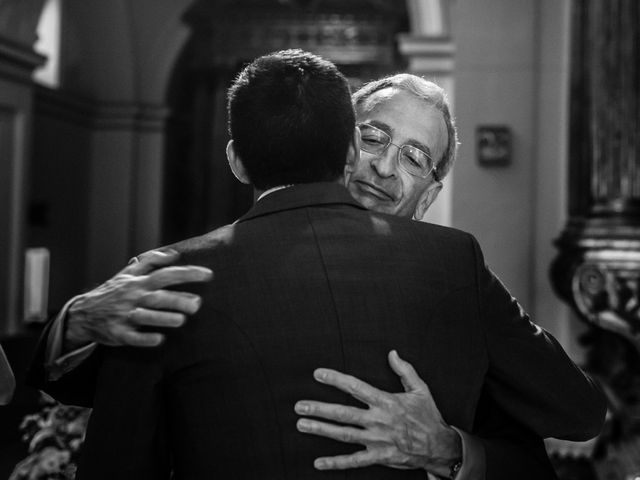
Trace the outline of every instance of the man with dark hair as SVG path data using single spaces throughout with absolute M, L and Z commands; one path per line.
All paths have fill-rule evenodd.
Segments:
M 353 409 L 359 404 L 343 394 L 314 382 L 308 373 L 318 366 L 330 368 L 317 378 L 332 386 L 338 370 L 347 372 L 388 391 L 398 391 L 398 374 L 406 388 L 414 388 L 421 377 L 430 385 L 428 414 L 439 419 L 424 452 L 406 444 L 413 458 L 398 467 L 423 469 L 400 471 L 371 466 L 350 475 L 371 478 L 424 478 L 424 471 L 443 476 L 455 475 L 460 464 L 460 437 L 448 424 L 470 432 L 480 417 L 491 418 L 491 410 L 483 407 L 486 389 L 495 405 L 512 405 L 512 415 L 544 432 L 577 438 L 595 434 L 601 420 L 603 404 L 598 390 L 566 357 L 556 342 L 531 324 L 484 265 L 478 245 L 469 234 L 364 210 L 341 185 L 340 174 L 346 158 L 363 199 L 372 195 L 404 209 L 416 198 L 360 175 L 360 135 L 366 135 L 363 151 L 368 154 L 387 152 L 385 169 L 393 162 L 426 180 L 436 164 L 420 164 L 426 157 L 441 158 L 447 147 L 437 131 L 425 144 L 394 137 L 401 132 L 386 131 L 381 119 L 369 118 L 355 131 L 352 111 L 344 125 L 335 118 L 350 109 L 347 82 L 331 63 L 300 51 L 286 51 L 259 58 L 244 70 L 230 91 L 229 111 L 232 139 L 227 149 L 230 166 L 239 180 L 255 185 L 258 200 L 253 209 L 236 223 L 172 246 L 184 263 L 203 265 L 216 273 L 215 281 L 188 289 L 203 299 L 203 306 L 184 327 L 168 333 L 165 344 L 154 350 L 100 348 L 91 358 L 99 367 L 93 413 L 80 471 L 87 478 L 160 478 L 173 466 L 176 478 L 324 478 L 329 474 L 312 469 L 316 456 L 345 454 L 345 445 L 296 432 L 293 406 L 300 398 L 313 398 L 325 405 L 345 404 Z M 356 382 L 341 384 L 360 401 L 375 403 L 377 393 Z M 548 394 L 562 387 L 584 406 L 579 415 L 562 402 L 568 397 Z M 415 372 L 393 352 L 390 357 L 391 371 L 383 359 L 394 347 L 415 366 Z M 514 354 L 514 363 L 493 361 Z M 385 108 L 381 98 L 370 109 Z M 431 392 L 443 412 L 437 413 Z M 519 362 L 523 354 L 531 364 Z M 260 143 L 251 132 L 260 132 Z
M 337 78 L 333 64 L 320 64 L 317 57 L 299 58 L 291 62 L 282 61 L 289 56 L 298 56 L 295 50 L 272 58 L 264 58 L 242 71 L 228 92 L 228 124 L 232 149 L 240 157 L 255 189 L 263 191 L 273 187 L 286 184 L 334 181 L 342 175 L 345 162 L 345 153 L 353 140 L 354 111 L 350 103 L 350 93 L 342 77 Z M 304 165 L 301 165 L 300 153 L 304 151 Z M 314 69 L 313 76 L 308 69 Z

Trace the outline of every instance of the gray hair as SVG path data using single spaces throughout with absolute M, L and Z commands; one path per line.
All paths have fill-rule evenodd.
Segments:
M 352 97 L 354 106 L 357 110 L 374 92 L 391 87 L 406 91 L 420 99 L 424 100 L 426 104 L 434 107 L 442 113 L 447 129 L 448 143 L 442 158 L 437 165 L 437 179 L 442 180 L 450 171 L 456 156 L 458 143 L 455 122 L 451 114 L 446 92 L 440 86 L 421 77 L 411 74 L 404 73 L 382 78 L 366 84 L 355 92 Z

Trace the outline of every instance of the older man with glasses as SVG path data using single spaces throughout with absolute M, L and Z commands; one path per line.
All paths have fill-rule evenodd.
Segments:
M 439 86 L 414 75 L 401 74 L 370 82 L 353 95 L 357 123 L 361 136 L 361 157 L 345 169 L 346 184 L 352 196 L 369 209 L 408 218 L 422 219 L 442 188 L 442 181 L 451 169 L 456 156 L 457 134 L 445 93 Z M 523 317 L 510 319 L 517 328 L 496 333 L 491 342 L 496 344 L 496 370 L 503 371 L 500 362 L 509 363 L 514 371 L 497 382 L 509 384 L 484 388 L 473 431 L 477 438 L 457 429 L 462 438 L 465 452 L 462 471 L 453 464 L 450 476 L 462 475 L 466 478 L 495 478 L 555 478 L 541 441 L 545 436 L 575 437 L 575 427 L 586 428 L 579 436 L 585 438 L 595 433 L 587 425 L 595 426 L 601 419 L 586 416 L 578 422 L 562 412 L 566 405 L 581 405 L 578 391 L 564 391 L 562 400 L 545 409 L 547 390 L 562 388 L 562 377 L 554 378 L 553 362 L 571 362 L 561 356 L 549 363 L 549 371 L 528 368 L 527 362 L 537 362 L 535 358 L 520 357 L 508 344 L 515 340 L 523 345 L 533 345 L 543 338 L 547 346 L 554 342 L 549 335 Z M 367 408 L 328 404 L 312 400 L 302 400 L 294 408 L 303 417 L 298 423 L 298 429 L 303 432 L 367 446 L 354 454 L 317 459 L 317 467 L 323 469 L 359 468 L 367 465 L 378 464 L 399 468 L 420 464 L 424 459 L 424 453 L 437 446 L 439 432 L 443 432 L 443 420 L 436 404 L 444 411 L 447 406 L 433 400 L 427 384 L 416 373 L 412 366 L 394 352 L 389 355 L 390 366 L 401 378 L 405 393 L 384 392 L 354 377 L 335 371 L 320 369 L 313 374 L 319 382 L 344 390 Z M 535 385 L 527 399 L 505 401 L 500 399 L 502 387 L 525 390 Z M 443 362 L 456 361 L 456 344 L 451 344 L 451 358 L 442 358 Z M 531 410 L 535 415 L 527 417 L 520 408 Z M 478 455 L 478 440 L 486 458 Z M 501 333 L 514 338 L 501 338 Z M 439 261 L 434 251 L 434 262 Z

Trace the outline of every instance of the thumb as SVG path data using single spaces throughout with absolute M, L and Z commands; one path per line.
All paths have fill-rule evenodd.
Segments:
M 394 372 L 399 376 L 404 388 L 406 392 L 428 392 L 429 390 L 427 385 L 419 376 L 411 364 L 400 358 L 396 350 L 389 351 L 388 358 L 389 364 Z

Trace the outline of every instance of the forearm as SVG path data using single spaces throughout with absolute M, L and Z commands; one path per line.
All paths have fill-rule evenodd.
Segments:
M 46 325 L 27 375 L 27 384 L 42 390 L 63 403 L 85 406 L 91 406 L 96 376 L 99 362 L 97 353 L 93 353 L 96 347 L 85 347 L 79 352 L 64 353 L 64 319 L 69 307 L 75 298 L 67 303 L 58 315 Z
M 81 296 L 76 296 L 67 302 L 51 322 L 47 331 L 45 332 L 46 336 L 46 348 L 45 353 L 46 363 L 50 364 L 67 353 L 83 346 L 90 342 L 76 344 L 69 342 L 66 338 L 68 331 L 68 321 L 70 316 L 69 311 L 73 304 Z M 73 320 L 77 322 L 78 319 Z
M 77 336 L 74 340 L 69 341 L 69 326 L 76 325 L 79 320 L 71 311 L 82 296 L 77 296 L 67 302 L 63 308 L 53 321 L 48 331 L 46 340 L 45 363 L 45 369 L 47 373 L 47 381 L 56 381 L 65 374 L 74 369 L 84 361 L 86 360 L 96 347 L 96 343 L 88 343 L 87 339 L 79 340 Z
M 93 342 L 93 341 L 87 330 L 89 322 L 87 320 L 86 301 L 81 294 L 70 301 L 62 319 L 63 329 L 63 334 L 61 346 L 61 354 L 65 354 L 77 350 L 86 346 Z

